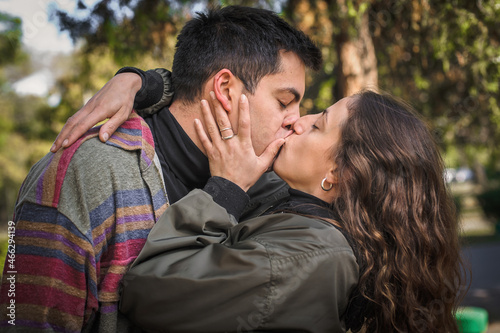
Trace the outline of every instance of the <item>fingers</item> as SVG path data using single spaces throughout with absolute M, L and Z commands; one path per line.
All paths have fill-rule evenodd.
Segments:
M 212 148 L 212 144 L 204 129 L 202 124 L 200 120 L 199 119 L 195 119 L 195 129 L 198 136 L 204 148 L 207 152 L 211 150 Z M 202 105 L 202 107 L 204 118 L 205 109 L 209 109 L 208 102 L 204 100 L 201 101 Z
M 99 137 L 102 142 L 106 142 L 113 133 L 129 118 L 132 109 L 132 105 L 128 105 L 121 107 L 119 111 L 114 115 L 105 123 L 101 126 L 99 133 Z
M 68 132 L 71 133 L 71 131 L 67 129 L 69 128 L 67 127 L 72 126 L 71 122 L 71 118 L 69 118 L 67 123 L 64 125 L 62 130 L 58 135 L 51 148 L 50 147 L 50 151 L 54 153 L 58 151 L 62 146 L 67 144 L 67 140 L 66 137 Z
M 199 119 L 195 119 L 194 121 L 196 132 L 205 150 L 207 151 L 211 150 L 212 144 L 211 146 L 211 142 L 205 132 L 205 130 L 204 130 L 200 120 Z
M 213 91 L 211 91 L 210 94 L 212 105 L 214 109 L 215 116 L 217 124 L 220 134 L 223 138 L 231 138 L 235 133 L 236 135 L 236 130 L 232 128 L 231 124 L 228 117 L 227 111 L 223 108 L 221 103 L 217 100 Z
M 242 139 L 246 139 L 251 140 L 251 132 L 250 117 L 249 104 L 246 95 L 242 94 L 239 101 L 239 110 L 238 127 L 238 131 L 239 135 Z
M 221 141 L 222 140 L 220 132 L 215 120 L 211 112 L 210 106 L 206 100 L 201 100 L 202 106 L 202 112 L 203 118 L 205 123 L 206 131 L 212 142 L 213 143 L 217 143 Z
M 77 139 L 85 133 L 95 125 L 101 121 L 106 119 L 106 117 L 95 112 L 95 109 L 92 104 L 88 103 L 81 109 L 71 117 L 70 117 L 57 137 L 52 147 L 51 148 L 51 152 L 55 152 L 61 148 L 65 148 L 69 146 L 74 143 Z M 90 109 L 92 111 L 86 111 Z
M 265 168 L 263 169 L 267 169 L 270 166 L 277 154 L 280 148 L 284 143 L 285 139 L 281 138 L 272 142 L 259 157 L 260 161 Z
M 54 153 L 61 148 L 65 148 L 69 146 L 77 140 L 78 138 L 92 127 L 94 123 L 87 125 L 82 122 L 86 119 L 87 113 L 84 107 L 75 114 L 70 117 L 57 137 L 50 151 Z
M 97 109 L 98 108 L 88 104 L 81 109 L 71 117 L 68 120 L 54 142 L 53 146 L 51 148 L 51 152 L 55 153 L 61 148 L 67 148 L 95 125 L 107 118 L 105 114 Z M 126 107 L 122 109 L 100 128 L 99 136 L 102 142 L 106 142 L 110 136 L 114 133 L 119 126 L 127 120 L 130 113 L 126 111 Z M 88 108 L 92 108 L 92 111 L 87 111 Z
M 55 152 L 62 147 L 65 148 L 72 144 L 82 135 L 98 123 L 110 117 L 110 120 L 100 128 L 99 138 L 104 142 L 110 137 L 121 124 L 127 120 L 132 111 L 134 98 L 142 83 L 138 75 L 129 73 L 122 73 L 114 77 L 107 83 L 86 103 L 84 107 L 74 114 L 67 122 L 51 147 L 51 151 Z

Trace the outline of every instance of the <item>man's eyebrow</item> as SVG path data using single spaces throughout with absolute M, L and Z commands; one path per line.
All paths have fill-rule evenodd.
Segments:
M 294 99 L 295 101 L 299 101 L 301 97 L 300 93 L 294 88 L 292 87 L 288 87 L 286 88 L 282 88 L 278 90 L 281 92 L 287 92 L 292 94 L 293 96 L 294 94 Z

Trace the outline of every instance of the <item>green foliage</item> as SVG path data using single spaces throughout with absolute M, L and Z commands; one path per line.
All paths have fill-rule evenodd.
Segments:
M 21 38 L 22 34 L 21 27 L 21 21 L 19 18 L 0 12 L 0 54 L 2 55 L 0 58 L 0 66 L 5 66 L 5 65 L 14 63 L 18 61 L 24 57 L 24 56 L 21 50 Z
M 11 220 L 18 191 L 31 166 L 39 159 L 48 152 L 51 142 L 60 128 L 53 125 L 55 120 L 51 115 L 54 109 L 48 106 L 45 98 L 30 96 L 19 96 L 12 91 L 5 73 L 7 68 L 11 74 L 16 72 L 24 73 L 29 56 L 21 48 L 21 20 L 0 12 L 0 25 L 2 29 L 0 33 L 0 76 L 0 158 L 0 214 L 0 223 Z
M 407 100 L 430 119 L 436 130 L 440 144 L 447 154 L 456 156 L 448 159 L 451 166 L 470 165 L 478 161 L 492 168 L 498 168 L 499 146 L 495 143 L 500 140 L 499 84 L 500 80 L 500 35 L 500 8 L 497 1 L 473 1 L 457 0 L 452 3 L 437 1 L 393 1 L 388 4 L 382 1 L 375 1 L 370 10 L 371 28 L 377 53 L 380 87 L 392 92 Z
M 457 214 L 458 215 L 460 215 L 462 213 L 463 207 L 462 200 L 463 200 L 461 195 L 453 195 L 453 199 L 455 206 Z
M 492 189 L 488 190 L 478 195 L 477 198 L 486 216 L 493 219 L 500 224 L 500 187 Z
M 339 63 L 338 48 L 344 41 L 359 35 L 362 15 L 368 15 L 370 33 L 376 50 L 379 84 L 380 88 L 405 99 L 430 120 L 440 145 L 447 154 L 450 166 L 469 165 L 477 160 L 491 168 L 497 168 L 500 149 L 496 143 L 500 141 L 500 39 L 500 7 L 495 0 L 468 1 L 458 0 L 452 2 L 415 0 L 369 1 L 364 0 L 324 1 L 290 0 L 281 1 L 245 1 L 244 5 L 281 9 L 284 18 L 310 35 L 324 51 L 324 68 L 318 73 L 311 75 L 303 105 L 306 112 L 317 112 L 342 97 L 339 86 L 343 73 Z M 69 31 L 74 38 L 84 38 L 86 42 L 81 57 L 85 59 L 101 54 L 109 55 L 117 65 L 135 65 L 148 69 L 147 63 L 169 68 L 172 59 L 176 35 L 184 23 L 191 15 L 190 7 L 197 3 L 201 10 L 204 3 L 195 1 L 122 0 L 119 7 L 112 5 L 117 2 L 100 0 L 91 8 L 81 7 L 89 13 L 87 17 L 76 19 L 63 12 L 57 12 L 61 28 Z M 74 78 L 85 87 L 81 94 L 98 89 L 88 77 L 95 77 L 95 63 L 82 61 L 79 75 Z M 233 4 L 237 1 L 207 1 L 206 4 Z M 100 22 L 96 27 L 89 22 Z M 76 108 L 74 104 L 67 110 Z
M 153 57 L 159 61 L 171 61 L 172 50 L 175 46 L 175 37 L 189 15 L 188 7 L 189 3 L 180 1 L 148 0 L 137 1 L 129 0 L 112 1 L 102 0 L 94 4 L 93 8 L 89 8 L 80 1 L 80 13 L 74 17 L 61 10 L 56 10 L 56 16 L 61 30 L 68 31 L 75 42 L 83 37 L 85 41 L 83 52 L 90 55 L 97 49 L 108 48 L 118 65 L 134 63 L 141 60 L 143 52 L 152 53 Z M 88 12 L 88 16 L 81 15 Z M 96 27 L 95 22 L 99 23 Z
M 0 180 L 0 221 L 5 222 L 12 219 L 13 210 L 18 191 L 31 166 L 38 160 L 47 153 L 56 134 L 51 122 L 51 117 L 43 116 L 51 113 L 51 109 L 43 98 L 30 96 L 19 96 L 12 92 L 2 92 L 0 96 L 0 138 Z
M 41 99 L 20 97 L 10 92 L 4 72 L 6 66 L 18 63 L 24 57 L 20 47 L 21 20 L 0 13 L 0 55 L 0 104 L 0 167 L 3 171 L 0 181 L 0 201 L 14 197 L 28 167 L 47 151 L 50 144 L 66 119 L 77 110 L 122 66 L 135 66 L 145 69 L 159 67 L 171 68 L 177 33 L 192 14 L 193 6 L 202 11 L 205 5 L 220 5 L 239 4 L 281 10 L 282 17 L 311 36 L 323 51 L 324 67 L 317 73 L 308 73 L 306 94 L 303 103 L 303 112 L 318 112 L 342 97 L 341 82 L 344 74 L 339 55 L 340 46 L 347 40 L 359 38 L 363 18 L 368 17 L 369 34 L 376 51 L 379 87 L 406 100 L 429 120 L 449 166 L 473 165 L 478 162 L 487 166 L 487 170 L 499 170 L 500 140 L 500 7 L 497 0 L 482 0 L 478 1 L 456 0 L 452 2 L 430 0 L 347 0 L 343 1 L 309 0 L 205 0 L 201 1 L 174 0 L 99 0 L 91 7 L 86 6 L 84 1 L 78 1 L 79 11 L 74 17 L 60 10 L 56 14 L 61 30 L 66 30 L 82 47 L 72 55 L 72 64 L 57 83 L 56 90 L 63 95 L 59 107 L 51 108 Z M 5 220 L 5 204 L 3 204 L 1 218 Z

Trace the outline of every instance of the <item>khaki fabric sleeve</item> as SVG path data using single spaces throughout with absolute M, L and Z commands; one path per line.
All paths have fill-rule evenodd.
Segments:
M 268 292 L 270 277 L 270 267 L 266 249 L 256 241 L 250 241 L 234 244 L 227 244 L 229 230 L 237 224 L 233 217 L 223 208 L 215 204 L 210 195 L 200 190 L 195 190 L 186 197 L 170 207 L 154 227 L 143 250 L 124 279 L 120 310 L 144 330 L 161 331 L 166 327 L 173 331 L 203 331 L 210 327 L 216 327 L 218 331 L 233 330 L 237 327 L 239 314 L 253 312 L 256 307 L 263 305 Z
M 200 190 L 195 190 L 168 208 L 151 232 L 141 253 L 124 279 L 120 310 L 139 327 L 147 331 L 162 332 L 234 332 L 279 329 L 283 331 L 320 332 L 344 332 L 341 316 L 345 310 L 350 292 L 357 282 L 358 267 L 351 249 L 342 234 L 326 222 L 290 214 L 277 214 L 264 216 L 239 223 L 222 207 L 215 203 L 210 195 Z

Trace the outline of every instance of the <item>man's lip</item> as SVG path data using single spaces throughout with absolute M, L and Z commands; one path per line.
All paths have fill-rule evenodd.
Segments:
M 285 139 L 294 133 L 294 131 L 293 130 L 289 130 L 285 135 L 283 138 Z

